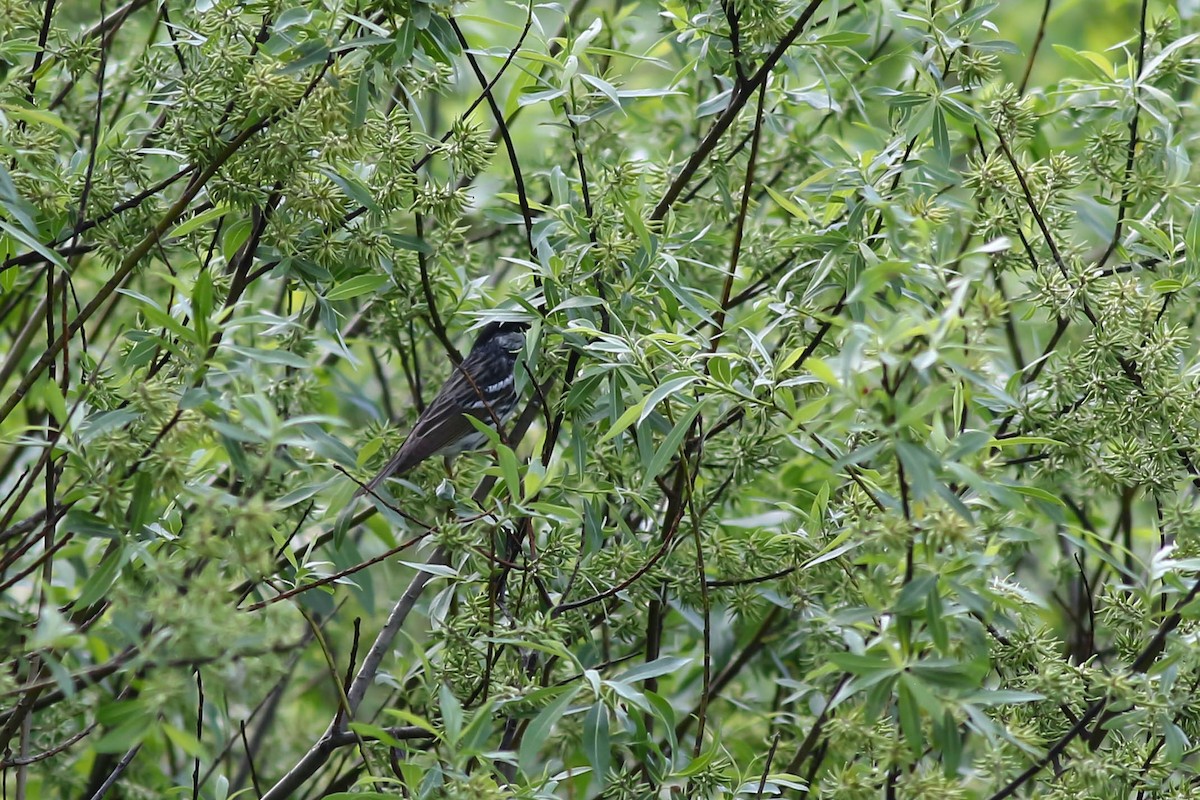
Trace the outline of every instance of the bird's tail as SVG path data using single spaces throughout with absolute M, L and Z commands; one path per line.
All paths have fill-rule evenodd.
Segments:
M 408 457 L 406 448 L 402 446 L 389 462 L 373 477 L 356 491 L 354 499 L 369 493 L 373 493 L 385 479 L 394 474 L 405 472 L 410 465 L 406 464 Z

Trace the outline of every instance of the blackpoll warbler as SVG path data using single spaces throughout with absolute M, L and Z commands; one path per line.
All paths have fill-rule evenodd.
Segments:
M 518 353 L 524 345 L 528 323 L 507 322 L 490 322 L 482 328 L 469 354 L 453 371 L 431 402 L 423 411 L 406 439 L 393 457 L 356 495 L 372 492 L 388 477 L 402 475 L 432 456 L 451 455 L 480 448 L 488 439 L 468 421 L 468 415 L 494 428 L 504 423 L 514 410 L 517 400 L 514 371 Z

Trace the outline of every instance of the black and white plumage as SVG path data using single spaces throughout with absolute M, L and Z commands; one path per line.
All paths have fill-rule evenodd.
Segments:
M 420 416 L 403 444 L 379 473 L 366 484 L 359 494 L 373 492 L 387 477 L 402 475 L 434 455 L 451 455 L 480 448 L 488 439 L 468 421 L 468 415 L 494 428 L 504 423 L 514 410 L 517 400 L 514 371 L 518 353 L 524 345 L 528 324 L 521 322 L 490 322 L 482 328 L 466 358 L 458 365 Z

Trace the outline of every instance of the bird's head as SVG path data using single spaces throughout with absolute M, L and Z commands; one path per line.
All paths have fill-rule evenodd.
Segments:
M 473 346 L 473 350 L 486 346 L 493 346 L 507 352 L 514 353 L 520 350 L 524 346 L 525 334 L 529 327 L 528 323 L 517 321 L 500 321 L 487 323 L 480 331 Z

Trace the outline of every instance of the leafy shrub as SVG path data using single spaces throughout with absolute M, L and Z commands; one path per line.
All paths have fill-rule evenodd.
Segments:
M 245 0 L 0 3 L 0 432 L 0 552 L 4 789 L 17 797 L 548 797 L 1094 798 L 1193 797 L 1200 661 L 1195 640 L 1200 544 L 1196 298 L 1200 225 L 1195 177 L 1195 4 L 900 2 L 534 4 Z M 517 374 L 525 411 L 482 453 L 425 464 L 367 502 L 354 493 L 388 459 L 469 342 L 473 325 L 496 314 L 533 322 Z

